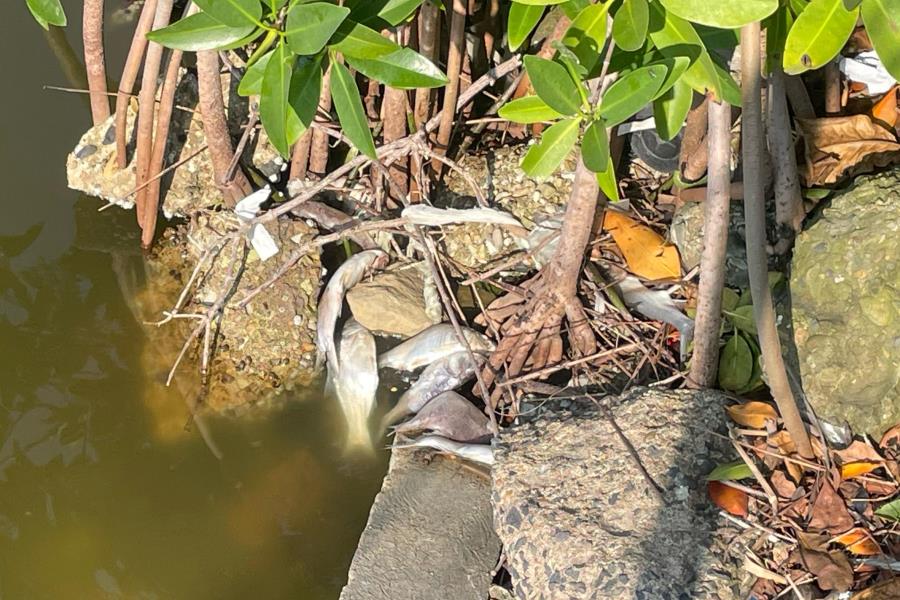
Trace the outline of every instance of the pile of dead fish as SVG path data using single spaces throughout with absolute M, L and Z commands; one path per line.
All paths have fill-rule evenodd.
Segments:
M 395 405 L 382 419 L 379 436 L 403 419 L 409 418 L 392 429 L 397 437 L 393 448 L 428 447 L 486 465 L 492 464 L 493 458 L 489 441 L 491 434 L 488 417 L 466 398 L 454 391 L 473 378 L 494 346 L 493 341 L 473 330 L 444 323 L 433 325 L 377 357 L 374 335 L 351 317 L 344 324 L 336 340 L 335 331 L 347 291 L 372 272 L 387 267 L 389 256 L 381 250 L 366 250 L 351 257 L 336 270 L 326 286 L 319 304 L 317 339 L 319 358 L 327 364 L 329 387 L 337 398 L 347 423 L 347 451 L 374 448 L 369 422 L 379 385 L 379 368 L 408 373 L 423 369 Z

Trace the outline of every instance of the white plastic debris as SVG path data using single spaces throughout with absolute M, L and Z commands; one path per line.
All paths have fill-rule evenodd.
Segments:
M 254 224 L 250 231 L 249 238 L 251 245 L 257 253 L 261 261 L 265 261 L 278 253 L 279 249 L 277 244 L 263 224 Z M 250 222 L 260 212 L 260 206 L 271 196 L 271 188 L 267 185 L 249 195 L 237 203 L 234 209 L 235 214 L 243 221 Z
M 517 218 L 510 214 L 498 210 L 487 208 L 453 209 L 443 209 L 417 203 L 406 208 L 402 212 L 402 217 L 414 225 L 437 226 L 461 223 L 482 223 L 504 225 L 524 230 L 523 226 Z
M 869 50 L 852 57 L 841 57 L 839 63 L 840 71 L 852 81 L 865 84 L 870 95 L 880 95 L 891 89 L 898 82 L 888 72 L 874 50 Z

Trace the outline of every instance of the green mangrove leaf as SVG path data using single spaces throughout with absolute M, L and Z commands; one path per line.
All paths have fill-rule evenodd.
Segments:
M 213 18 L 223 24 L 233 27 L 238 27 L 257 24 L 262 14 L 262 7 L 259 0 L 195 0 L 196 5 Z
M 722 312 L 733 311 L 738 306 L 740 299 L 739 294 L 732 289 L 725 287 L 722 294 Z
M 766 53 L 765 60 L 767 73 L 771 73 L 776 65 L 780 65 L 783 60 L 785 42 L 789 31 L 793 24 L 793 17 L 790 10 L 786 6 L 780 8 L 763 22 L 763 26 L 766 31 Z
M 291 50 L 295 53 L 301 55 L 312 55 L 322 50 L 342 23 L 350 13 L 350 9 L 323 2 L 313 2 L 294 6 L 289 10 L 284 33 Z
M 63 8 L 59 0 L 26 0 L 27 6 L 35 19 L 44 29 L 48 29 L 48 25 L 63 27 L 67 25 L 67 19 Z
M 634 51 L 639 49 L 645 44 L 649 23 L 649 9 L 647 0 L 625 0 L 613 18 L 612 35 L 617 46 L 627 51 Z
M 639 68 L 625 75 L 610 86 L 603 95 L 600 106 L 600 116 L 606 121 L 607 126 L 611 127 L 623 122 L 638 112 L 655 97 L 666 76 L 667 69 L 665 65 L 658 64 Z
M 221 23 L 205 13 L 200 12 L 182 19 L 167 27 L 149 32 L 147 38 L 166 47 L 188 51 L 200 51 L 222 49 L 242 40 L 255 32 L 256 26 L 250 24 L 238 27 L 232 27 Z
M 900 80 L 900 0 L 865 0 L 861 6 L 862 17 L 875 51 L 887 70 L 896 80 Z
M 537 96 L 527 96 L 509 102 L 499 109 L 498 114 L 501 118 L 517 123 L 529 124 L 539 122 L 553 121 L 563 116 L 550 107 L 542 100 Z
M 788 0 L 788 3 L 794 16 L 799 16 L 805 9 L 809 4 L 809 0 Z
M 712 470 L 706 477 L 706 481 L 732 481 L 749 478 L 753 477 L 752 471 L 744 461 L 741 460 L 719 465 Z
M 241 79 L 237 89 L 238 95 L 245 96 L 258 95 L 261 93 L 263 77 L 267 66 L 275 51 L 271 50 L 259 58 L 254 64 L 247 68 Z
M 719 361 L 718 377 L 720 386 L 724 389 L 731 391 L 736 391 L 747 385 L 751 378 L 753 369 L 753 358 L 750 348 L 745 340 L 740 335 L 734 334 L 728 341 L 722 349 Z
M 578 62 L 589 72 L 599 61 L 601 52 L 605 43 L 607 31 L 607 20 L 609 3 L 588 5 L 577 15 L 563 36 L 562 43 L 571 50 L 577 58 Z
M 897 498 L 888 503 L 883 505 L 876 510 L 875 514 L 884 518 L 896 521 L 900 521 L 900 498 Z
M 786 74 L 798 74 L 808 70 L 821 68 L 835 57 L 846 42 L 855 26 L 859 12 L 858 8 L 847 10 L 843 4 L 843 0 L 812 0 L 803 12 L 798 16 L 785 41 L 783 65 Z
M 274 147 L 285 157 L 289 156 L 291 142 L 287 132 L 287 128 L 289 104 L 288 100 L 293 63 L 296 59 L 291 53 L 286 44 L 282 41 L 273 51 L 265 69 L 262 80 L 259 107 L 260 119 Z
M 676 15 L 692 22 L 720 28 L 738 28 L 744 25 L 766 18 L 778 8 L 778 0 L 660 0 L 667 10 Z
M 683 74 L 684 81 L 701 94 L 711 93 L 714 99 L 727 101 L 731 104 L 740 105 L 740 89 L 728 73 L 715 62 L 707 51 L 698 33 L 689 22 L 666 11 L 659 2 L 651 2 L 650 7 L 649 37 L 663 55 L 670 57 L 696 54 L 696 58 Z
M 350 141 L 360 152 L 373 159 L 377 158 L 376 151 L 356 82 L 347 67 L 338 62 L 333 62 L 331 73 L 331 92 L 333 101 L 343 132 Z
M 581 149 L 583 162 L 588 169 L 595 173 L 601 173 L 605 171 L 609 163 L 609 142 L 607 134 L 606 126 L 602 120 L 595 120 L 590 123 L 585 132 L 582 141 Z
M 569 0 L 513 0 L 513 2 L 525 5 L 538 6 L 548 6 L 552 5 L 563 4 Z
M 525 41 L 534 29 L 540 20 L 544 12 L 545 7 L 537 5 L 528 5 L 515 2 L 509 8 L 507 35 L 509 47 L 511 51 L 517 50 Z
M 389 0 L 381 9 L 378 13 L 379 17 L 391 25 L 395 26 L 407 20 L 412 14 L 422 4 L 424 0 Z
M 321 61 L 318 57 L 314 58 L 303 57 L 295 67 L 291 76 L 289 95 L 288 99 L 289 105 L 286 132 L 288 143 L 293 144 L 309 128 L 316 114 L 320 95 L 322 82 Z
M 400 46 L 382 35 L 377 31 L 349 19 L 345 19 L 338 28 L 332 37 L 330 47 L 348 57 L 367 59 L 372 59 L 401 50 Z
M 596 174 L 597 179 L 600 189 L 609 201 L 618 202 L 620 198 L 613 161 L 609 161 L 605 170 Z
M 347 58 L 348 63 L 361 73 L 368 77 L 398 89 L 434 88 L 444 86 L 448 81 L 445 75 L 430 61 L 410 48 L 402 48 L 394 53 L 381 55 L 371 59 L 352 57 Z
M 725 312 L 733 324 L 736 329 L 755 336 L 757 332 L 752 305 L 737 306 L 731 311 Z
M 539 178 L 546 178 L 553 174 L 572 149 L 577 141 L 581 120 L 576 117 L 558 122 L 545 130 L 539 142 L 531 146 L 522 161 L 521 166 L 525 173 L 532 177 Z
M 694 90 L 683 81 L 677 81 L 674 86 L 653 101 L 653 111 L 656 130 L 660 138 L 667 141 L 673 139 L 681 129 L 692 104 Z
M 536 93 L 545 103 L 558 112 L 565 115 L 573 115 L 581 108 L 581 97 L 576 84 L 572 79 L 565 67 L 556 62 L 530 55 L 524 58 L 524 64 Z
M 684 73 L 690 66 L 692 58 L 686 56 L 672 56 L 671 58 L 667 58 L 650 63 L 650 65 L 661 64 L 667 68 L 666 75 L 654 99 L 659 98 L 680 81 Z

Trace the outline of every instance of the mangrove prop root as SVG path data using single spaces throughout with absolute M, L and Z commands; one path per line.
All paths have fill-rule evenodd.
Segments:
M 764 180 L 762 171 L 764 146 L 762 134 L 760 55 L 760 24 L 756 22 L 741 28 L 742 156 L 744 168 L 744 206 L 746 225 L 746 246 L 751 295 L 763 362 L 769 386 L 787 430 L 794 442 L 801 457 L 812 459 L 813 455 L 808 433 L 789 384 L 781 351 L 768 277 L 766 248 Z
M 289 179 L 305 179 L 308 171 L 311 145 L 313 132 L 312 128 L 308 128 L 301 136 L 292 149 L 291 162 L 289 174 Z
M 407 134 L 407 123 L 408 103 L 406 91 L 385 86 L 383 100 L 381 109 L 383 129 L 383 140 L 387 143 L 404 138 Z M 404 203 L 409 190 L 409 162 L 397 160 L 389 167 L 388 172 L 393 187 L 400 196 L 393 199 Z M 402 45 L 408 44 L 408 39 L 409 27 L 404 25 L 396 29 L 396 41 Z
M 103 32 L 104 0 L 83 0 L 83 40 L 84 54 L 93 123 L 95 126 L 105 121 L 110 115 L 109 99 L 107 95 L 107 88 Z
M 222 90 L 218 51 L 197 51 L 197 68 L 199 88 L 199 101 L 204 128 L 216 182 L 224 197 L 225 206 L 232 207 L 241 199 L 250 193 L 251 187 L 243 172 L 237 168 L 232 178 L 228 178 L 230 166 L 234 157 L 234 150 L 227 126 Z
M 708 153 L 709 148 L 706 142 L 709 120 L 709 99 L 704 98 L 702 102 L 691 110 L 688 114 L 684 128 L 679 162 L 682 179 L 689 182 L 701 179 L 707 170 L 709 158 Z
M 116 119 L 115 123 L 117 162 L 119 169 L 125 169 L 128 163 L 127 150 L 127 112 L 130 99 L 144 55 L 147 44 L 146 34 L 151 30 L 156 12 L 157 0 L 146 0 L 134 33 L 130 48 L 128 52 L 119 85 L 115 103 Z
M 785 90 L 785 75 L 781 66 L 780 60 L 776 60 L 769 76 L 769 95 L 768 109 L 769 125 L 767 131 L 769 139 L 769 149 L 773 160 L 776 222 L 779 226 L 779 234 L 787 234 L 778 244 L 784 252 L 795 234 L 799 230 L 805 215 L 803 206 L 790 118 Z
M 153 137 L 153 128 L 155 119 L 157 82 L 162 58 L 163 47 L 155 42 L 149 42 L 144 63 L 141 89 L 139 97 L 139 107 L 137 127 L 136 158 L 136 187 L 140 189 L 136 197 L 135 204 L 138 223 L 144 229 L 145 206 L 148 187 L 142 187 L 149 176 Z M 159 29 L 168 25 L 173 7 L 173 0 L 158 0 L 152 28 Z
M 831 116 L 838 115 L 841 111 L 841 99 L 842 95 L 841 76 L 837 61 L 833 60 L 824 67 L 825 77 L 825 108 L 826 114 Z
M 465 0 L 453 0 L 453 6 L 450 24 L 450 42 L 446 74 L 449 80 L 445 88 L 443 104 L 436 142 L 438 153 L 445 154 L 448 149 L 457 110 L 457 100 L 460 90 L 460 78 L 462 66 L 462 58 L 465 51 L 465 28 L 467 8 Z M 440 174 L 443 164 L 436 160 L 431 163 L 434 170 Z
M 731 108 L 728 103 L 710 100 L 708 104 L 708 181 L 707 194 L 704 206 L 703 245 L 700 266 L 697 312 L 695 323 L 694 346 L 688 383 L 697 387 L 712 387 L 716 380 L 721 320 L 721 305 L 725 274 L 725 259 L 728 233 L 731 171 L 730 166 L 731 152 L 730 148 Z
M 313 130 L 312 136 L 308 170 L 317 175 L 322 176 L 326 173 L 329 153 L 329 146 L 327 134 L 319 130 Z M 318 108 L 319 115 L 326 115 L 330 114 L 332 106 L 330 78 L 330 66 L 323 76 Z M 317 115 L 316 120 L 320 119 Z

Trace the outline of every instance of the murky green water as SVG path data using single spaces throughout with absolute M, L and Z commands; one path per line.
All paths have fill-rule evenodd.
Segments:
M 251 421 L 213 420 L 208 424 L 224 459 L 216 460 L 195 430 L 184 431 L 184 401 L 174 390 L 160 391 L 159 374 L 142 372 L 145 336 L 128 303 L 135 289 L 130 275 L 141 271 L 131 212 L 112 210 L 97 214 L 98 201 L 65 189 L 64 158 L 90 120 L 85 97 L 42 90 L 44 84 L 84 86 L 80 69 L 80 1 L 65 1 L 71 26 L 47 35 L 31 21 L 23 0 L 0 2 L 0 70 L 4 83 L 0 101 L 0 338 L 0 600 L 138 598 L 143 599 L 336 598 L 385 467 L 384 457 L 353 462 L 341 458 L 342 426 L 337 408 L 312 390 L 276 413 Z M 130 35 L 130 26 L 109 26 L 107 37 L 110 74 L 119 74 Z M 119 8 L 121 0 L 107 0 L 108 10 Z

